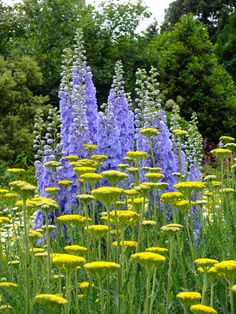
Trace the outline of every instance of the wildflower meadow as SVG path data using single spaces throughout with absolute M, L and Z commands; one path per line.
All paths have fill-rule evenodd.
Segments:
M 202 137 L 198 130 L 197 116 L 193 111 L 191 121 L 183 121 L 177 105 L 167 114 L 161 103 L 157 69 L 151 66 L 150 71 L 140 68 L 136 72 L 135 96 L 127 93 L 123 76 L 124 72 L 121 60 L 114 65 L 114 75 L 107 102 L 98 108 L 92 71 L 87 62 L 82 30 L 77 30 L 73 49 L 65 48 L 64 53 L 59 94 L 60 108 L 49 109 L 47 116 L 41 109 L 36 113 L 34 130 L 35 174 L 37 185 L 24 179 L 25 170 L 21 168 L 6 168 L 9 184 L 0 188 L 1 215 L 0 223 L 0 310 L 4 313 L 29 314 L 57 313 L 70 314 L 98 313 L 105 314 L 159 314 L 192 313 L 197 314 L 236 313 L 236 190 L 235 171 L 236 145 L 234 137 L 221 135 L 220 146 L 210 151 L 219 168 L 216 174 L 206 173 L 202 164 Z

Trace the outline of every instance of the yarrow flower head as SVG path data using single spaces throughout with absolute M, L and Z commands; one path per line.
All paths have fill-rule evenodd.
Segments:
M 116 271 L 120 268 L 120 264 L 114 262 L 102 261 L 93 261 L 95 262 L 86 263 L 84 266 L 85 269 L 90 272 L 97 275 L 99 277 L 104 277 L 107 275 Z
M 171 131 L 173 132 L 172 133 L 175 135 L 182 137 L 187 135 L 189 133 L 187 131 L 180 129 L 175 129 Z
M 86 227 L 85 226 L 84 230 L 92 234 L 96 237 L 100 238 L 104 236 L 106 236 L 104 235 L 108 232 L 108 228 L 109 229 L 107 225 L 90 225 Z
M 201 293 L 197 292 L 183 291 L 184 292 L 179 292 L 176 296 L 187 309 L 189 310 L 190 306 L 197 303 L 201 300 Z
M 166 259 L 165 257 L 159 254 L 151 252 L 140 252 L 131 255 L 131 259 L 132 259 L 138 262 L 145 268 L 156 267 L 162 264 Z
M 234 278 L 236 274 L 236 261 L 234 260 L 227 260 L 214 264 L 214 266 L 218 274 L 228 279 L 229 278 Z
M 182 230 L 183 226 L 179 224 L 171 223 L 173 224 L 168 224 L 161 227 L 161 231 L 164 232 L 171 234 L 171 235 Z
M 183 199 L 184 199 L 184 195 L 180 192 L 166 192 L 162 193 L 162 194 L 160 198 L 162 202 L 166 202 L 172 204 L 170 205 L 175 205 L 176 203 L 177 202 Z
M 86 261 L 83 257 L 69 254 L 53 253 L 52 255 L 51 253 L 52 263 L 58 266 L 59 268 L 64 269 L 67 271 L 71 271 L 75 269 L 77 269 L 75 268 L 82 265 L 87 262 Z
M 147 138 L 151 138 L 152 136 L 156 136 L 159 132 L 160 131 L 156 128 L 144 128 L 140 130 L 139 133 L 147 137 Z
M 82 224 L 86 222 L 86 217 L 83 216 L 78 214 L 69 214 L 65 215 L 62 215 L 58 217 L 57 218 L 58 221 L 65 224 L 78 225 Z
M 65 246 L 64 249 L 67 253 L 74 255 L 79 255 L 87 252 L 89 250 L 86 247 L 78 245 L 68 245 L 70 246 Z
M 118 244 L 118 241 L 114 241 L 112 244 L 112 246 L 117 247 L 124 246 L 125 248 L 134 249 L 137 247 L 138 243 L 139 242 L 128 240 L 123 241 L 125 242 L 120 241 Z
M 159 247 L 149 247 L 145 249 L 145 251 L 150 252 L 157 253 L 161 255 L 166 254 L 164 253 L 168 252 L 168 249 L 167 248 Z
M 9 174 L 18 174 L 23 173 L 26 171 L 24 169 L 20 168 L 8 168 L 7 171 Z
M 201 304 L 195 304 L 190 307 L 190 311 L 195 314 L 215 314 L 218 312 L 212 307 Z
M 66 299 L 61 296 L 57 294 L 37 294 L 35 297 L 35 301 L 45 306 L 50 312 L 52 311 L 56 313 L 57 309 L 58 311 L 60 307 L 67 304 L 68 302 Z
M 184 182 L 181 182 L 174 184 L 174 188 L 175 188 L 181 192 L 182 193 L 186 195 L 192 194 L 190 193 L 193 191 L 199 191 L 205 188 L 205 184 L 204 182 L 192 181 L 188 181 Z
M 120 182 L 128 177 L 128 174 L 125 173 L 120 171 L 114 170 L 106 170 L 108 171 L 104 171 L 101 173 L 104 178 L 111 182 L 112 186 L 117 186 L 119 182 Z
M 218 264 L 218 261 L 214 259 L 204 258 L 198 258 L 200 259 L 196 259 L 194 262 L 196 265 L 202 267 L 205 272 L 207 272 L 209 268 L 216 264 L 217 262 Z
M 233 152 L 229 149 L 221 148 L 217 148 L 212 150 L 211 149 L 210 153 L 215 155 L 220 159 L 224 159 Z
M 106 206 L 108 207 L 120 196 L 124 193 L 123 189 L 122 189 L 115 187 L 111 187 L 105 186 L 107 187 L 101 187 L 97 189 L 92 190 L 91 193 L 94 197 Z

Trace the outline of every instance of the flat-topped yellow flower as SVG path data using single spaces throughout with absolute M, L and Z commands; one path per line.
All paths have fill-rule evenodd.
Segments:
M 100 162 L 104 161 L 108 159 L 108 156 L 100 154 L 94 154 L 96 155 L 92 155 L 91 158 L 92 159 L 93 159 L 98 162 Z
M 0 188 L 0 196 L 1 196 L 9 192 L 9 190 L 8 189 Z
M 207 272 L 209 268 L 216 264 L 217 262 L 218 264 L 218 261 L 214 259 L 204 258 L 199 258 L 195 260 L 194 263 L 198 266 L 202 267 L 205 273 L 206 272 Z
M 189 202 L 188 200 L 181 200 L 177 202 L 176 201 L 175 206 L 179 209 L 184 213 L 186 213 L 189 209 L 189 205 L 192 206 L 196 204 L 196 202 L 192 201 Z
M 77 255 L 82 254 L 87 252 L 89 250 L 86 247 L 78 245 L 71 245 L 69 246 L 65 246 L 64 249 L 67 253 L 74 255 Z
M 184 302 L 185 300 L 196 301 L 201 299 L 201 293 L 198 292 L 184 291 L 179 293 L 175 296 L 179 299 Z
M 84 266 L 85 269 L 90 272 L 99 276 L 99 277 L 103 277 L 109 274 L 110 273 L 117 271 L 120 267 L 120 264 L 114 262 L 102 261 L 93 261 L 95 262 L 86 263 Z
M 90 282 L 86 281 L 79 283 L 78 286 L 80 289 L 87 289 L 94 286 L 94 284 Z
M 172 234 L 176 232 L 178 232 L 182 230 L 183 226 L 179 224 L 171 223 L 173 224 L 168 224 L 161 227 L 161 231 L 164 232 L 168 232 L 166 233 Z
M 112 244 L 112 246 L 117 247 L 124 246 L 126 248 L 135 249 L 137 247 L 138 243 L 137 241 L 127 240 L 125 240 L 123 244 L 122 241 L 119 241 L 119 244 L 118 241 L 114 241 Z
M 61 190 L 60 189 L 59 187 L 47 187 L 46 189 L 45 187 L 45 192 L 49 194 L 53 195 Z
M 104 235 L 108 232 L 108 228 L 109 229 L 107 225 L 92 225 L 85 227 L 84 230 L 92 234 L 96 237 L 100 237 L 100 238 L 104 236 L 106 236 Z
M 179 128 L 172 130 L 172 132 L 174 135 L 182 137 L 182 136 L 186 136 L 188 133 L 188 132 Z
M 229 149 L 223 148 L 217 148 L 212 150 L 211 149 L 210 153 L 215 155 L 221 159 L 224 159 L 225 158 L 233 152 Z
M 154 266 L 158 266 L 162 264 L 166 259 L 165 257 L 159 254 L 151 252 L 140 252 L 131 255 L 131 259 L 132 259 L 138 262 L 144 267 L 149 267 L 147 268 Z
M 190 307 L 190 311 L 195 314 L 215 314 L 218 312 L 212 307 L 201 304 L 195 304 Z
M 117 167 L 121 169 L 127 169 L 130 165 L 126 163 L 120 163 L 122 164 L 118 164 Z
M 85 173 L 80 175 L 80 179 L 84 180 L 82 181 L 85 182 L 86 182 L 94 184 L 98 181 L 102 179 L 104 177 L 100 174 L 96 173 Z
M 174 205 L 181 200 L 184 199 L 184 195 L 180 192 L 166 192 L 162 193 L 162 194 L 160 198 L 162 202 L 166 202 L 172 205 Z
M 69 180 L 60 180 L 59 179 L 58 184 L 64 187 L 67 187 L 72 185 L 73 183 L 73 181 Z
M 10 222 L 10 218 L 6 216 L 0 216 L 0 225 L 4 225 L 5 223 L 9 223 Z
M 89 205 L 87 204 L 95 199 L 96 198 L 92 195 L 88 194 L 80 194 L 78 195 L 77 196 L 77 197 L 80 201 L 86 205 Z
M 98 147 L 99 146 L 95 144 L 91 144 L 89 143 L 87 144 L 83 144 L 83 148 L 86 150 L 90 151 L 91 152 L 97 149 Z
M 156 221 L 152 220 L 143 220 L 142 222 L 142 226 L 147 227 L 145 226 L 149 227 L 150 226 L 151 227 L 156 226 Z
M 144 128 L 140 130 L 139 133 L 149 138 L 153 137 L 151 136 L 156 136 L 159 132 L 160 131 L 156 128 Z
M 30 230 L 29 233 L 29 238 L 32 239 L 39 239 L 43 237 L 43 234 L 39 232 L 34 230 Z
M 137 167 L 128 167 L 127 170 L 129 173 L 134 174 L 139 172 L 139 168 Z
M 7 193 L 2 195 L 4 199 L 5 198 L 11 200 L 15 198 L 17 198 L 17 194 L 15 193 Z
M 86 222 L 86 217 L 83 216 L 78 214 L 68 214 L 66 215 L 62 215 L 58 217 L 57 218 L 58 221 L 65 224 L 73 224 L 78 225 L 82 224 Z M 91 220 L 90 218 L 89 220 Z
M 183 194 L 188 196 L 192 191 L 199 191 L 205 188 L 205 184 L 204 182 L 192 181 L 186 181 L 184 182 L 180 182 L 173 185 L 174 189 L 175 188 Z
M 16 174 L 23 173 L 26 171 L 24 169 L 20 168 L 9 168 L 8 167 L 7 172 L 11 174 Z
M 4 282 L 0 282 L 0 289 L 1 287 L 4 288 L 14 288 L 18 287 L 18 284 L 17 284 L 13 282 L 8 282 L 2 281 Z
M 152 190 L 153 186 L 151 183 L 153 182 L 144 182 L 135 187 L 135 191 L 136 190 L 143 196 L 147 195 L 151 190 Z
M 79 167 L 95 167 L 97 166 L 97 162 L 95 160 L 89 159 L 81 159 L 77 161 L 76 161 L 73 165 L 71 161 L 70 165 L 74 167 L 74 166 Z
M 117 186 L 119 182 L 120 182 L 128 177 L 128 174 L 125 173 L 120 171 L 114 170 L 106 170 L 108 171 L 104 171 L 101 173 L 103 177 L 109 181 L 113 186 Z
M 86 261 L 83 257 L 79 256 L 74 256 L 76 255 L 57 253 L 53 253 L 52 255 L 51 253 L 52 263 L 58 266 L 59 268 L 67 270 L 72 270 L 79 266 L 80 266 L 87 262 Z
M 146 152 L 142 151 L 128 151 L 127 153 L 127 157 L 128 157 L 134 160 L 139 160 L 143 158 L 148 158 L 149 156 L 150 155 Z
M 36 197 L 29 200 L 34 203 L 37 208 L 47 213 L 56 209 L 60 206 L 58 204 L 55 200 L 45 197 Z
M 235 276 L 236 274 L 236 260 L 227 260 L 214 264 L 215 270 L 216 268 L 217 274 L 218 274 L 227 278 L 230 278 Z
M 47 309 L 51 311 L 51 310 L 56 311 L 58 308 L 58 311 L 60 307 L 67 304 L 68 302 L 67 300 L 58 294 L 37 294 L 35 297 L 35 301 L 45 306 L 46 306 Z
M 106 187 L 102 187 L 92 190 L 91 193 L 93 196 L 107 207 L 108 207 L 117 199 L 124 193 L 124 190 L 120 188 L 114 187 L 104 186 Z
M 167 251 L 168 253 L 168 249 L 167 248 L 159 247 L 149 247 L 145 249 L 145 251 L 150 252 L 156 253 L 162 255 L 166 253 Z
M 133 189 L 129 189 L 131 190 L 124 190 L 124 194 L 130 197 L 131 198 L 133 198 L 139 194 L 137 190 Z
M 85 166 L 81 166 L 79 167 L 77 166 L 73 168 L 73 169 L 75 173 L 80 175 L 88 173 L 95 173 L 96 169 L 97 168 Z
M 45 161 L 44 166 L 51 168 L 53 171 L 57 170 L 55 169 L 61 165 L 61 163 L 60 162 L 53 160 L 51 161 L 46 162 Z
M 220 141 L 224 143 L 233 142 L 235 141 L 235 138 L 230 136 L 221 136 L 219 139 Z
M 76 161 L 80 158 L 76 155 L 69 155 L 65 157 L 68 161 Z
M 130 225 L 135 224 L 138 220 L 139 216 L 136 212 L 129 210 L 118 210 L 116 211 L 112 211 L 110 215 L 111 215 L 112 222 L 113 220 L 114 222 L 116 218 L 118 222 L 118 225 L 122 228 L 128 227 Z
M 17 193 L 24 199 L 25 199 L 29 198 L 33 196 L 37 188 L 34 186 L 25 181 L 17 180 L 18 181 L 13 181 L 9 183 L 9 184 L 13 190 Z
M 148 179 L 153 182 L 156 182 L 164 178 L 164 175 L 160 173 L 150 172 L 149 173 L 145 173 L 145 174 L 144 176 Z

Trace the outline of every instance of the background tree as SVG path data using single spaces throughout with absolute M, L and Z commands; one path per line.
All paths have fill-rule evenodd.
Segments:
M 220 33 L 217 39 L 216 46 L 216 53 L 219 58 L 219 59 L 223 64 L 226 69 L 232 76 L 235 82 L 236 82 L 236 32 L 235 34 L 236 26 L 236 9 L 229 17 L 228 22 Z
M 186 14 L 191 13 L 195 16 L 208 27 L 209 34 L 212 41 L 216 41 L 218 35 L 228 20 L 228 16 L 236 9 L 236 4 L 235 0 L 176 0 L 171 3 L 166 11 L 165 18 L 165 22 L 162 28 L 173 26 L 177 22 L 178 22 L 181 16 Z
M 37 92 L 40 88 L 42 81 L 42 75 L 38 66 L 31 58 L 24 56 L 5 59 L 0 55 L 0 155 L 1 165 L 4 166 L 4 163 L 25 165 L 29 164 L 33 157 L 32 142 L 34 137 L 33 134 L 33 122 L 36 109 L 43 106 L 47 102 L 47 97 L 40 96 Z
M 209 38 L 206 28 L 190 14 L 186 16 L 181 17 L 180 21 L 175 25 L 171 31 L 162 33 L 151 41 L 147 49 L 148 56 L 159 70 L 161 84 L 159 89 L 166 90 L 167 98 L 175 99 L 179 96 L 182 96 L 183 102 L 181 106 L 181 113 L 188 121 L 193 111 L 197 112 L 199 123 L 199 128 L 203 135 L 215 140 L 223 133 L 233 134 L 235 132 L 236 124 L 235 118 L 236 114 L 236 93 L 234 84 L 232 79 L 225 69 L 219 63 L 214 53 L 214 47 Z

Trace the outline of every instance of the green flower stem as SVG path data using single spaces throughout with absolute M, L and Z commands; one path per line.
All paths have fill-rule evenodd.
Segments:
M 69 314 L 70 314 L 70 310 L 71 296 L 71 289 L 70 291 L 71 287 L 70 288 L 71 284 L 71 280 L 70 273 L 69 271 L 66 271 L 66 298 L 68 302 L 66 305 L 66 312 L 64 313 Z
M 2 242 L 1 231 L 0 232 L 0 272 L 2 272 L 3 266 L 3 262 L 2 264 L 3 258 Z
M 48 291 L 51 292 L 51 282 L 50 278 L 51 264 L 51 256 L 50 258 L 51 248 L 50 237 L 49 226 L 48 213 L 45 213 L 46 219 L 46 232 L 47 246 L 47 250 L 48 254 L 47 259 L 47 281 Z
M 152 314 L 149 311 L 150 298 L 151 290 L 151 280 L 153 268 L 147 269 L 146 270 L 146 276 L 147 274 L 146 281 L 146 295 L 145 299 L 144 308 L 143 314 Z
M 211 280 L 211 284 L 210 299 L 210 306 L 213 307 L 214 303 L 214 284 Z
M 235 313 L 234 308 L 234 301 L 233 290 L 232 292 L 231 288 L 233 285 L 233 280 L 230 280 L 228 281 L 229 289 L 230 305 L 230 313 L 233 314 Z
M 153 313 L 152 308 L 153 308 L 153 304 L 155 299 L 155 285 L 156 279 L 157 267 L 155 267 L 155 269 L 153 273 L 153 277 L 152 290 L 150 302 L 149 311 L 150 314 Z
M 105 314 L 104 307 L 104 295 L 103 282 L 102 278 L 98 277 L 99 286 L 100 292 L 100 302 L 101 310 L 101 314 Z
M 223 184 L 224 181 L 224 159 L 222 158 L 220 158 L 220 162 L 221 174 L 221 180 Z
M 153 166 L 154 168 L 155 166 L 155 159 L 153 146 L 153 142 L 151 137 L 147 138 L 149 139 L 149 142 L 151 155 Z
M 75 283 L 75 305 L 76 313 L 79 314 L 80 312 L 79 302 L 78 293 L 78 280 L 77 269 L 75 269 L 75 275 L 74 273 Z
M 166 295 L 167 299 L 166 306 L 166 313 L 169 313 L 170 300 L 172 283 L 172 271 L 174 255 L 174 237 L 172 236 L 170 236 L 169 255 L 169 264 L 167 276 L 168 276 L 167 285 L 167 291 Z
M 30 291 L 29 272 L 29 242 L 28 225 L 27 212 L 26 203 L 26 199 L 23 198 L 23 207 L 22 205 L 23 210 L 24 230 L 24 245 L 25 249 L 24 260 L 24 268 L 26 285 L 25 298 L 25 314 L 29 314 L 30 312 Z
M 102 259 L 101 246 L 101 238 L 99 238 L 98 241 L 98 255 L 100 262 Z
M 178 153 L 179 164 L 180 172 L 179 170 L 180 174 L 180 177 L 182 177 L 183 173 L 182 157 L 182 155 L 181 142 L 180 141 Z
M 143 200 L 141 212 L 139 223 L 138 236 L 138 244 L 136 248 L 136 252 L 139 252 L 137 251 L 141 248 L 142 234 L 142 230 L 143 230 L 142 226 L 143 216 L 144 218 L 145 204 L 146 200 L 145 196 L 143 196 Z
M 206 294 L 208 283 L 207 277 L 207 273 L 205 270 L 204 274 L 203 281 L 202 298 L 201 303 L 204 304 L 206 304 Z

